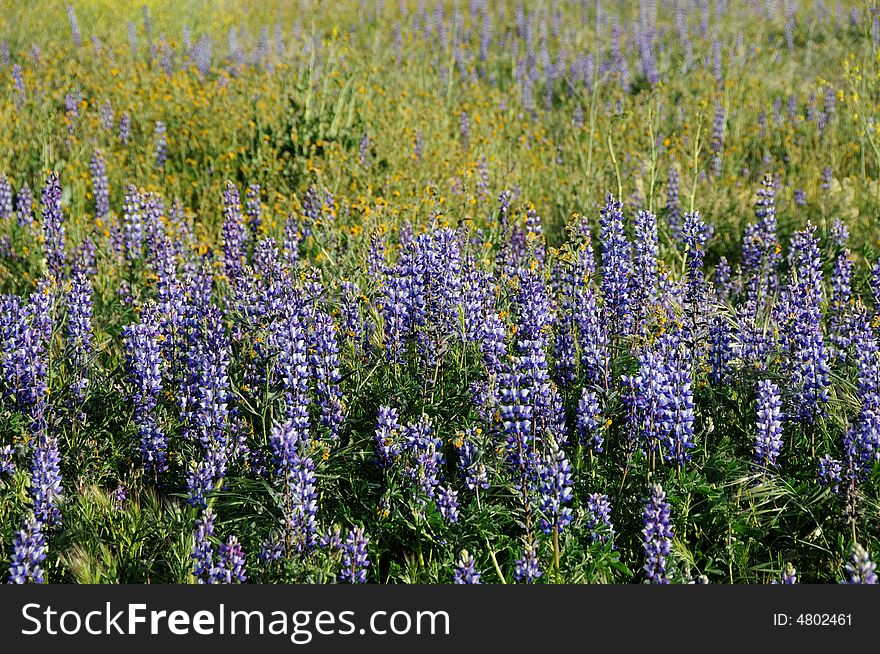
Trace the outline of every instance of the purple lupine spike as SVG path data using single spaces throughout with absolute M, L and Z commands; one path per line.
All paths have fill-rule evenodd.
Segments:
M 13 199 L 12 186 L 6 175 L 0 174 L 0 220 L 10 219 L 13 214 Z
M 490 487 L 486 465 L 481 460 L 481 449 L 475 441 L 480 433 L 480 428 L 468 428 L 457 436 L 454 442 L 458 452 L 458 459 L 457 466 L 460 473 L 464 478 L 466 487 L 470 490 L 486 489 Z
M 13 66 L 12 76 L 13 74 L 13 84 L 15 92 L 16 104 L 17 108 L 21 108 L 27 99 L 27 93 L 22 74 L 22 69 L 19 63 L 15 63 Z
M 723 300 L 730 301 L 735 292 L 734 284 L 731 278 L 731 270 L 730 265 L 726 257 L 721 256 L 715 270 L 714 279 L 716 292 L 719 299 Z
M 367 549 L 369 541 L 362 527 L 354 527 L 349 533 L 343 545 L 343 554 L 342 569 L 339 576 L 341 581 L 353 584 L 363 584 L 367 582 L 367 569 L 371 566 Z
M 230 535 L 227 541 L 220 546 L 216 554 L 216 565 L 212 568 L 208 583 L 215 584 L 238 584 L 247 582 L 247 578 L 245 566 L 246 562 L 242 546 L 234 535 Z
M 45 583 L 45 577 L 40 564 L 46 559 L 46 538 L 42 531 L 44 525 L 32 514 L 31 514 L 23 520 L 22 529 L 15 534 L 12 545 L 12 553 L 9 570 L 9 583 L 16 584 L 36 583 L 40 584 Z
M 442 441 L 434 436 L 432 426 L 427 416 L 423 415 L 419 420 L 405 426 L 402 433 L 404 448 L 406 455 L 406 464 L 402 471 L 405 478 L 409 481 L 413 495 L 418 502 L 423 504 L 428 500 L 438 500 L 438 489 L 440 482 L 439 476 L 445 461 L 442 451 Z
M 571 508 L 567 505 L 573 499 L 571 465 L 562 449 L 555 440 L 551 438 L 549 453 L 545 456 L 540 468 L 538 489 L 540 496 L 540 509 L 544 515 L 540 522 L 541 529 L 548 534 L 560 534 L 572 522 L 574 518 Z
M 379 465 L 383 467 L 388 467 L 400 456 L 402 449 L 402 428 L 398 411 L 392 407 L 380 406 L 378 412 L 377 426 L 374 439 Z
M 709 374 L 709 379 L 712 384 L 718 386 L 726 383 L 732 369 L 731 362 L 734 357 L 731 329 L 727 319 L 720 315 L 716 315 L 711 318 L 709 329 L 709 349 L 708 356 L 711 367 Z
M 133 262 L 142 257 L 145 234 L 144 217 L 144 196 L 132 185 L 127 185 L 125 192 L 125 197 L 123 207 L 123 223 L 122 228 L 124 239 L 125 254 L 128 261 Z
M 131 117 L 129 113 L 125 112 L 121 116 L 119 122 L 118 131 L 119 139 L 124 145 L 128 145 L 131 135 Z
M 113 107 L 111 101 L 108 99 L 100 105 L 99 112 L 101 128 L 108 132 L 112 132 L 115 124 L 115 119 Z
M 60 504 L 63 498 L 62 478 L 60 468 L 61 459 L 59 451 L 57 438 L 46 435 L 44 430 L 37 434 L 32 458 L 31 471 L 30 493 L 34 512 L 38 520 L 47 527 L 58 527 L 61 523 L 61 517 Z
M 863 546 L 854 542 L 850 561 L 846 563 L 845 567 L 848 577 L 842 582 L 849 584 L 878 584 L 880 581 L 875 571 L 877 566 L 871 560 L 868 552 Z
M 336 334 L 336 326 L 330 316 L 322 312 L 318 312 L 315 317 L 314 326 L 314 353 L 311 358 L 313 374 L 316 381 L 317 399 L 320 409 L 320 422 L 327 430 L 331 440 L 337 440 L 344 419 L 342 393 L 340 388 L 339 351 Z
M 62 192 L 57 173 L 52 172 L 48 177 L 42 193 L 42 215 L 43 221 L 42 228 L 44 240 L 44 254 L 48 269 L 57 278 L 61 278 L 66 267 L 65 234 L 61 204 Z
M 524 547 L 522 557 L 516 560 L 515 565 L 515 579 L 527 583 L 533 583 L 542 575 L 536 549 L 533 544 L 526 543 Z
M 755 206 L 756 222 L 748 225 L 743 238 L 743 273 L 748 282 L 748 298 L 756 304 L 760 297 L 766 303 L 768 294 L 776 290 L 778 286 L 778 265 L 781 257 L 777 234 L 777 223 L 775 207 L 775 185 L 772 177 L 768 175 L 763 178 L 762 186 L 757 193 L 758 199 Z
M 633 271 L 630 293 L 634 310 L 640 322 L 644 321 L 648 314 L 650 306 L 656 301 L 659 281 L 658 262 L 659 254 L 657 224 L 656 215 L 646 211 L 639 211 L 635 219 L 633 248 L 634 252 Z
M 34 223 L 33 198 L 32 192 L 30 188 L 26 183 L 19 188 L 16 200 L 16 205 L 18 220 L 19 227 L 32 227 Z
M 466 151 L 469 147 L 470 139 L 470 119 L 468 114 L 465 110 L 459 113 L 459 137 L 462 148 Z
M 646 500 L 643 515 L 643 548 L 646 560 L 644 570 L 647 582 L 657 584 L 668 584 L 667 557 L 670 555 L 673 533 L 670 523 L 670 506 L 666 499 L 666 495 L 662 487 L 658 484 L 654 484 L 651 488 L 651 496 Z
M 314 548 L 317 541 L 317 493 L 314 461 L 307 451 L 307 433 L 303 433 L 297 426 L 295 420 L 273 425 L 270 440 L 275 456 L 277 470 L 282 484 L 285 501 L 284 511 L 286 527 L 285 531 L 296 554 L 304 555 Z
M 17 467 L 14 458 L 14 449 L 12 445 L 7 445 L 0 447 L 0 477 L 7 475 L 11 475 L 16 471 Z
M 92 181 L 93 195 L 95 204 L 96 218 L 101 219 L 109 213 L 109 192 L 105 161 L 100 151 L 96 149 L 91 159 L 90 165 L 90 169 Z
M 591 539 L 593 543 L 607 543 L 613 541 L 615 533 L 611 518 L 611 504 L 608 496 L 600 493 L 591 493 L 587 499 L 587 527 L 590 532 Z
M 829 453 L 819 458 L 818 465 L 817 481 L 820 485 L 829 489 L 835 494 L 839 493 L 839 487 L 843 480 L 842 478 L 843 466 L 841 462 L 833 458 Z
M 454 490 L 450 485 L 440 486 L 435 496 L 435 501 L 438 509 L 442 517 L 451 523 L 457 522 L 460 514 L 459 509 L 458 492 Z
M 230 348 L 229 339 L 222 324 L 219 310 L 212 306 L 208 308 L 194 330 L 193 338 L 186 355 L 186 364 L 189 374 L 180 397 L 181 413 L 184 425 L 184 435 L 189 442 L 198 445 L 204 455 L 186 474 L 190 505 L 204 507 L 206 502 L 205 495 L 217 480 L 225 476 L 230 452 L 229 434 L 230 404 L 231 395 L 228 369 L 230 362 Z
M 234 283 L 238 280 L 242 272 L 246 256 L 245 243 L 248 237 L 248 232 L 241 211 L 241 206 L 238 189 L 232 182 L 228 180 L 223 195 L 223 206 L 224 221 L 222 227 L 224 267 L 227 278 Z
M 247 221 L 251 232 L 255 238 L 259 232 L 262 224 L 262 207 L 260 197 L 261 189 L 259 184 L 249 184 L 246 195 L 246 207 Z
M 792 238 L 792 257 L 796 275 L 791 282 L 787 293 L 790 315 L 790 329 L 787 335 L 788 345 L 792 352 L 790 366 L 795 397 L 796 417 L 809 425 L 822 415 L 829 396 L 828 390 L 830 369 L 828 351 L 825 345 L 822 328 L 822 304 L 823 298 L 821 260 L 813 225 L 808 226 Z
M 142 312 L 140 322 L 123 328 L 123 339 L 126 350 L 126 365 L 130 383 L 133 388 L 134 421 L 138 431 L 141 458 L 146 468 L 158 475 L 167 469 L 167 440 L 158 423 L 156 411 L 162 387 L 162 372 L 164 364 L 161 354 L 159 317 L 156 312 L 148 309 Z
M 781 573 L 780 579 L 778 581 L 774 580 L 772 584 L 793 585 L 798 584 L 797 572 L 792 563 L 788 562 L 785 566 Z
M 610 333 L 615 336 L 627 333 L 631 322 L 630 281 L 631 276 L 630 245 L 624 233 L 622 204 L 609 194 L 606 203 L 601 212 L 602 275 L 601 286 L 610 325 Z
M 67 337 L 70 350 L 71 364 L 75 377 L 73 388 L 74 395 L 79 402 L 83 401 L 89 378 L 88 368 L 93 348 L 92 317 L 93 306 L 92 299 L 92 285 L 85 272 L 76 268 L 72 274 L 70 290 L 67 295 Z
M 781 408 L 782 406 L 778 386 L 770 380 L 765 379 L 758 382 L 758 411 L 757 432 L 755 444 L 755 463 L 762 468 L 769 468 L 777 466 L 777 461 L 782 445 L 782 438 L 783 430 L 781 422 L 783 418 Z
M 374 229 L 370 235 L 367 257 L 367 268 L 370 278 L 378 280 L 386 274 L 387 268 L 385 257 L 386 246 L 385 239 L 385 230 L 381 229 Z
M 706 292 L 703 268 L 705 253 L 705 245 L 707 238 L 707 227 L 697 211 L 684 214 L 683 234 L 687 264 L 687 283 L 686 298 L 688 307 L 693 323 L 692 328 L 696 331 L 696 324 L 701 321 L 700 317 L 706 309 Z
M 206 508 L 203 512 L 201 517 L 196 519 L 196 528 L 193 538 L 193 544 L 190 555 L 193 562 L 192 574 L 200 584 L 210 583 L 211 573 L 214 567 L 214 548 L 211 540 L 214 535 L 214 514 L 210 508 Z
M 584 386 L 579 401 L 576 422 L 580 443 L 587 446 L 595 452 L 599 453 L 603 452 L 605 426 L 597 394 Z
M 154 155 L 155 167 L 160 170 L 164 170 L 167 161 L 168 149 L 166 124 L 162 121 L 156 121 L 154 128 Z
M 476 569 L 476 562 L 473 556 L 468 553 L 467 550 L 463 550 L 453 570 L 453 583 L 458 585 L 473 584 L 480 584 L 481 573 Z

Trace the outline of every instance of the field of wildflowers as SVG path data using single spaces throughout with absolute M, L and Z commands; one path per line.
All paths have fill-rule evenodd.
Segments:
M 830 0 L 704 0 L 225 2 L 150 0 L 145 4 L 48 1 L 4 4 L 0 25 L 0 548 L 8 582 L 152 583 L 878 583 L 871 557 L 880 547 L 880 228 L 880 11 L 874 5 Z

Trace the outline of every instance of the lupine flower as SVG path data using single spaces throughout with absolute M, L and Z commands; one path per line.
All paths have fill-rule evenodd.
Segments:
M 222 584 L 245 583 L 247 579 L 245 567 L 245 558 L 242 547 L 237 538 L 231 535 L 226 542 L 221 545 L 216 556 L 216 565 L 211 569 L 209 583 L 216 584 Z
M 57 173 L 53 172 L 48 177 L 42 193 L 42 212 L 43 222 L 44 252 L 48 270 L 57 278 L 61 278 L 66 265 L 65 234 L 61 205 L 61 199 L 62 193 Z
M 590 532 L 592 543 L 606 543 L 613 540 L 615 533 L 611 519 L 611 504 L 608 496 L 600 493 L 591 493 L 587 499 L 587 516 L 586 525 Z
M 845 567 L 848 577 L 843 583 L 852 584 L 879 584 L 878 577 L 875 571 L 876 565 L 871 560 L 868 552 L 863 546 L 858 543 L 854 543 L 851 556 L 851 561 L 847 563 Z
M 588 445 L 595 452 L 602 454 L 603 450 L 605 425 L 598 399 L 596 393 L 584 387 L 578 404 L 577 421 L 577 428 L 581 445 Z
M 710 151 L 712 155 L 712 171 L 716 177 L 720 177 L 722 172 L 722 152 L 724 144 L 725 111 L 723 106 L 720 102 L 716 102 L 716 108 L 713 120 L 713 124 L 712 137 L 710 143 Z
M 557 534 L 562 532 L 573 520 L 572 509 L 566 505 L 573 499 L 571 466 L 564 452 L 555 440 L 551 439 L 549 453 L 545 458 L 540 468 L 538 489 L 540 496 L 540 508 L 544 516 L 541 521 L 541 527 L 544 532 Z
M 367 569 L 370 565 L 367 548 L 368 544 L 368 539 L 364 533 L 364 529 L 360 527 L 354 527 L 349 533 L 343 546 L 343 554 L 342 569 L 339 577 L 341 581 L 354 584 L 362 584 L 367 582 Z
M 454 568 L 453 573 L 453 583 L 461 585 L 466 584 L 480 584 L 481 573 L 476 570 L 476 563 L 474 557 L 467 552 L 467 550 L 463 550 L 460 555 L 459 559 Z
M 19 109 L 23 105 L 26 99 L 27 93 L 22 74 L 22 69 L 20 63 L 15 63 L 13 66 L 13 84 L 15 91 L 16 105 Z
M 419 420 L 404 426 L 403 433 L 404 451 L 408 457 L 407 464 L 403 471 L 404 476 L 410 481 L 414 494 L 419 502 L 424 503 L 425 499 L 436 500 L 441 468 L 445 462 L 442 451 L 442 441 L 434 436 L 431 424 L 426 415 Z
M 678 242 L 681 238 L 681 220 L 679 200 L 679 174 L 678 169 L 675 165 L 671 165 L 668 173 L 666 191 L 666 203 L 665 208 L 667 221 L 667 225 L 673 238 Z
M 470 490 L 475 490 L 479 488 L 486 489 L 490 487 L 486 466 L 480 459 L 480 450 L 475 441 L 477 436 L 480 432 L 479 428 L 469 428 L 457 436 L 454 442 L 458 452 L 458 460 L 457 464 L 459 471 L 464 478 L 466 487 Z
M 341 377 L 339 366 L 338 347 L 336 337 L 336 327 L 329 315 L 320 312 L 315 315 L 314 328 L 314 353 L 311 358 L 313 374 L 316 381 L 317 398 L 320 409 L 320 422 L 328 431 L 329 437 L 333 440 L 338 438 L 340 428 L 344 419 L 342 401 L 342 395 L 339 384 Z
M 167 159 L 167 147 L 166 127 L 164 121 L 156 121 L 154 131 L 154 155 L 155 165 L 157 169 L 164 170 Z
M 777 385 L 770 380 L 765 379 L 758 382 L 758 412 L 757 433 L 755 445 L 755 461 L 758 466 L 768 468 L 777 466 L 777 459 L 782 446 L 782 424 L 781 401 Z
M 775 185 L 772 177 L 766 175 L 757 193 L 758 197 L 755 207 L 756 222 L 748 225 L 743 238 L 743 272 L 748 284 L 748 299 L 756 303 L 760 297 L 765 302 L 769 293 L 778 287 L 777 267 L 781 257 L 777 236 L 777 223 L 775 205 Z
M 131 133 L 131 116 L 126 112 L 121 115 L 119 122 L 118 133 L 120 140 L 123 144 L 127 145 L 130 139 Z
M 260 199 L 260 194 L 261 190 L 259 184 L 252 184 L 248 186 L 246 200 L 246 211 L 248 219 L 248 223 L 251 231 L 254 236 L 258 233 L 262 223 L 262 207 Z
M 643 548 L 645 553 L 646 561 L 644 568 L 646 579 L 649 583 L 664 584 L 669 583 L 667 572 L 667 558 L 670 553 L 673 534 L 670 524 L 670 506 L 666 499 L 666 495 L 662 488 L 659 484 L 654 484 L 651 489 L 651 494 L 645 504 L 643 515 Z
M 825 487 L 830 488 L 833 493 L 837 494 L 839 491 L 839 487 L 842 482 L 842 476 L 843 466 L 841 462 L 835 459 L 830 455 L 826 454 L 819 459 L 818 466 L 818 474 L 817 476 L 819 484 Z
M 687 290 L 686 295 L 689 311 L 693 322 L 692 329 L 696 330 L 696 326 L 704 310 L 705 294 L 705 283 L 703 271 L 703 264 L 705 253 L 704 248 L 707 236 L 707 229 L 698 212 L 691 212 L 684 215 L 683 235 L 685 244 L 687 263 Z
M 193 562 L 192 573 L 199 583 L 210 583 L 211 573 L 214 567 L 214 549 L 211 540 L 214 535 L 214 516 L 211 508 L 206 508 L 201 517 L 196 519 L 196 529 L 190 556 Z
M 85 273 L 80 270 L 74 270 L 72 277 L 70 290 L 67 297 L 67 312 L 68 316 L 67 329 L 68 344 L 71 349 L 71 362 L 75 377 L 73 388 L 74 395 L 80 403 L 84 398 L 86 388 L 88 384 L 88 373 L 87 368 L 92 352 L 92 285 Z
M 459 122 L 460 142 L 465 150 L 469 148 L 470 132 L 470 119 L 468 113 L 462 110 L 459 115 Z
M 80 47 L 82 44 L 82 38 L 76 14 L 73 7 L 68 4 L 67 7 L 67 13 L 71 31 L 71 33 L 75 46 Z
M 5 220 L 11 218 L 13 213 L 13 202 L 12 187 L 8 179 L 5 175 L 0 174 L 0 220 Z
M 542 574 L 537 556 L 536 548 L 531 544 L 525 544 L 522 557 L 516 560 L 515 565 L 515 579 L 527 583 L 532 583 L 542 576 Z
M 726 319 L 722 316 L 716 314 L 711 320 L 709 330 L 709 351 L 708 356 L 711 367 L 709 378 L 712 384 L 721 385 L 725 383 L 731 370 L 730 362 L 734 357 L 731 341 L 731 330 Z
M 634 307 L 638 314 L 640 320 L 644 320 L 648 313 L 650 304 L 655 302 L 658 289 L 659 276 L 658 267 L 659 249 L 658 242 L 657 221 L 655 215 L 646 211 L 639 211 L 636 217 L 634 229 L 634 240 L 633 244 L 634 256 L 631 294 Z
M 115 124 L 115 118 L 112 104 L 109 99 L 101 104 L 99 110 L 101 128 L 108 132 L 112 132 Z
M 232 182 L 227 182 L 223 195 L 224 215 L 224 220 L 222 228 L 224 267 L 228 279 L 234 283 L 240 276 L 246 256 L 245 245 L 248 235 L 241 211 L 241 207 L 238 190 Z
M 61 525 L 61 518 L 60 503 L 63 499 L 62 478 L 60 470 L 61 457 L 59 452 L 57 439 L 40 432 L 37 437 L 33 452 L 31 467 L 30 493 L 34 512 L 38 520 L 46 527 L 56 527 Z
M 96 217 L 100 219 L 109 214 L 109 196 L 107 176 L 105 163 L 100 151 L 96 150 L 93 154 L 90 164 L 90 170 L 92 179 L 93 193 L 95 204 Z
M 32 514 L 23 520 L 22 529 L 15 534 L 12 545 L 12 554 L 9 571 L 9 583 L 15 584 L 36 583 L 40 584 L 45 583 L 45 577 L 40 564 L 46 559 L 46 540 L 42 530 L 44 524 Z
M 230 345 L 217 310 L 211 306 L 196 329 L 186 357 L 189 374 L 180 397 L 181 413 L 184 424 L 184 434 L 188 441 L 198 446 L 205 458 L 194 462 L 187 476 L 187 484 L 189 491 L 189 502 L 194 506 L 205 506 L 205 494 L 217 479 L 225 476 L 231 446 L 228 437 L 231 393 L 228 372 L 230 357 Z
M 384 467 L 390 466 L 400 455 L 402 448 L 402 443 L 400 417 L 396 409 L 386 406 L 380 406 L 378 412 L 377 426 L 374 439 L 379 464 Z
M 436 503 L 439 511 L 443 518 L 452 523 L 457 522 L 459 517 L 459 510 L 458 493 L 451 486 L 445 485 L 440 487 L 436 494 Z
M 691 351 L 681 333 L 669 332 L 659 339 L 658 347 L 660 360 L 659 377 L 660 382 L 657 403 L 661 443 L 664 447 L 664 458 L 668 461 L 674 460 L 679 468 L 691 458 L 690 450 L 695 447 L 694 439 L 694 405 L 691 362 Z
M 630 246 L 624 233 L 622 204 L 609 195 L 600 216 L 602 253 L 602 273 L 601 288 L 612 326 L 611 333 L 616 334 L 626 333 L 631 321 L 630 292 L 631 265 L 630 260 Z
M 795 390 L 795 405 L 800 419 L 808 423 L 813 422 L 823 411 L 823 406 L 828 401 L 829 371 L 828 353 L 825 346 L 821 327 L 822 313 L 821 309 L 822 291 L 821 262 L 813 226 L 809 226 L 798 233 L 792 241 L 792 249 L 797 276 L 790 284 L 788 296 L 791 317 L 790 346 L 793 356 L 791 364 L 792 384 Z
M 307 435 L 296 429 L 293 422 L 288 421 L 284 423 L 274 423 L 271 432 L 270 441 L 275 457 L 276 468 L 285 498 L 285 513 L 286 527 L 295 550 L 299 554 L 304 554 L 313 548 L 316 542 L 317 524 L 315 516 L 317 512 L 317 493 L 313 458 L 306 452 L 307 444 Z
M 0 447 L 0 477 L 7 475 L 12 475 L 16 469 L 16 465 L 14 459 L 14 448 L 10 445 L 7 445 Z
M 160 329 L 156 312 L 152 311 L 144 311 L 139 323 L 124 328 L 123 337 L 126 349 L 126 364 L 130 382 L 134 388 L 133 401 L 135 415 L 134 420 L 138 430 L 141 458 L 148 470 L 160 473 L 167 469 L 166 455 L 167 441 L 157 421 L 156 409 L 162 387 L 162 375 L 163 361 L 161 356 Z

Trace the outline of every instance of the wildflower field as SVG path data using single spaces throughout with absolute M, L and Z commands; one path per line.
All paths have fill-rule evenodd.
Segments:
M 878 583 L 871 558 L 880 548 L 880 228 L 880 9 L 870 4 L 825 0 L 263 1 L 46 2 L 0 2 L 0 549 L 4 581 L 64 583 Z

